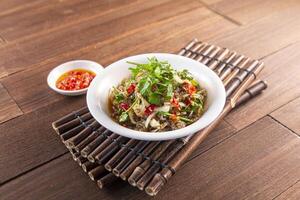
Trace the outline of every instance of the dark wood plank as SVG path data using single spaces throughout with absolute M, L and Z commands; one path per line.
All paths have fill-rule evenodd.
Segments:
M 271 113 L 272 118 L 273 117 L 292 130 L 299 135 L 300 135 L 300 98 L 298 98 L 287 104 L 275 111 Z
M 194 199 L 196 194 L 197 199 L 270 199 L 276 196 L 290 185 L 300 176 L 300 159 L 299 155 L 300 145 L 300 139 L 283 127 L 279 125 L 270 118 L 266 117 L 258 122 L 189 162 L 176 174 L 157 196 L 156 199 Z M 22 194 L 22 199 L 37 199 L 41 198 L 52 199 L 139 199 L 150 199 L 152 198 L 125 183 L 119 182 L 112 186 L 104 190 L 99 190 L 76 165 L 67 154 L 35 170 L 28 173 L 23 176 L 4 185 L 0 190 L 3 199 L 14 199 Z
M 95 0 L 89 1 L 81 0 L 65 1 L 51 0 L 46 3 L 42 2 L 30 7 L 31 8 L 21 10 L 17 12 L 12 12 L 0 18 L 0 34 L 9 42 L 22 39 L 24 37 L 32 37 L 32 35 L 38 35 L 51 32 L 56 31 L 63 28 L 67 29 L 70 25 L 95 18 L 106 14 L 110 12 L 117 12 L 119 8 L 123 7 L 127 7 L 132 3 L 136 2 L 138 0 L 125 0 L 127 1 L 112 0 L 114 1 L 108 0 L 99 1 Z
M 87 22 L 83 22 L 58 31 L 41 35 L 35 38 L 29 38 L 16 43 L 6 45 L 5 48 L 0 48 L 0 55 L 3 59 L 0 60 L 0 66 L 4 66 L 4 68 L 9 73 L 13 73 L 24 69 L 29 66 L 40 63 L 46 59 L 52 58 L 63 53 L 69 53 L 89 45 L 93 45 L 98 42 L 105 41 L 108 43 L 120 37 L 123 37 L 132 32 L 141 29 L 146 28 L 149 24 L 156 23 L 161 20 L 175 16 L 201 6 L 201 5 L 198 1 L 194 0 L 185 1 L 181 0 L 175 2 L 168 0 L 164 0 L 168 2 L 162 3 L 159 1 L 149 1 L 143 2 L 137 5 L 132 5 L 114 12 L 107 13 L 107 15 L 97 17 Z
M 65 97 L 65 100 L 36 111 L 29 114 L 25 114 L 13 120 L 8 121 L 0 125 L 1 132 L 0 137 L 1 144 L 0 147 L 0 184 L 10 179 L 60 155 L 66 151 L 66 149 L 55 134 L 50 124 L 55 120 L 72 111 L 81 107 L 85 101 L 84 97 L 76 98 Z
M 299 55 L 300 43 L 295 44 L 274 54 L 269 56 L 263 60 L 266 66 L 264 70 L 262 71 L 261 78 L 267 81 L 269 86 L 267 90 L 260 96 L 256 98 L 245 106 L 240 107 L 234 111 L 228 116 L 226 117 L 226 121 L 233 125 L 236 129 L 240 129 L 254 122 L 267 114 L 268 114 L 296 98 L 300 96 L 300 70 L 299 66 L 300 62 Z
M 76 52 L 61 55 L 56 57 L 48 62 L 39 64 L 25 71 L 15 74 L 3 79 L 3 83 L 22 109 L 26 113 L 41 107 L 62 99 L 62 97 L 49 90 L 45 80 L 50 69 L 59 64 L 67 60 L 76 59 L 90 59 L 105 65 L 118 59 L 125 56 L 148 52 L 173 52 L 178 50 L 186 44 L 192 38 L 196 36 L 200 38 L 214 37 L 236 27 L 219 16 L 215 15 L 205 8 L 199 8 L 160 22 L 125 37 L 109 43 L 101 43 Z M 202 18 L 199 22 L 198 18 Z M 177 23 L 175 27 L 173 23 Z
M 23 114 L 23 113 L 15 102 L 8 93 L 1 83 L 0 84 L 0 123 L 2 123 L 6 121 L 14 118 Z
M 214 1 L 208 0 L 201 0 L 212 9 L 242 24 L 246 24 L 251 23 L 265 17 L 270 17 L 284 11 L 294 10 L 298 9 L 299 12 L 300 6 L 298 0 L 284 0 L 286 1 L 278 0 L 267 0 L 263 1 L 257 0 L 218 0 Z
M 300 198 L 300 182 L 299 180 L 296 184 L 286 190 L 286 191 L 276 198 L 274 199 L 279 200 L 299 200 Z
M 300 40 L 300 21 L 298 20 L 300 16 L 299 10 L 283 10 L 283 11 L 275 15 L 270 16 L 249 24 L 239 27 L 239 29 L 234 30 L 225 35 L 221 36 L 218 38 L 213 38 L 212 42 L 217 44 L 237 51 L 253 58 L 261 58 L 266 56 Z

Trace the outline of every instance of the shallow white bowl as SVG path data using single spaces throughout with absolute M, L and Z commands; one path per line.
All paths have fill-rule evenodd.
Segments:
M 66 72 L 76 69 L 85 69 L 94 72 L 97 76 L 103 69 L 103 67 L 99 64 L 93 61 L 85 60 L 74 60 L 62 64 L 56 67 L 48 74 L 47 81 L 50 88 L 55 91 L 63 95 L 72 96 L 80 95 L 85 94 L 88 88 L 86 88 L 78 90 L 70 91 L 58 89 L 56 86 L 56 82 L 61 75 Z
M 224 106 L 226 98 L 224 86 L 223 86 L 222 82 L 216 74 L 206 66 L 194 60 L 179 55 L 160 53 L 153 53 L 149 54 L 143 54 L 125 58 L 113 63 L 108 66 L 94 79 L 89 88 L 87 94 L 87 105 L 93 117 L 106 128 L 120 135 L 141 140 L 165 140 L 183 137 L 197 132 L 210 124 L 221 112 Z M 186 69 L 193 75 L 195 79 L 199 81 L 200 85 L 206 89 L 208 93 L 207 106 L 206 104 L 207 110 L 199 120 L 186 127 L 172 131 L 160 132 L 152 133 L 154 132 L 143 132 L 134 130 L 121 126 L 110 117 L 108 105 L 108 100 L 109 92 L 112 86 L 116 86 L 125 78 L 130 77 L 130 72 L 128 68 L 133 66 L 125 61 L 132 61 L 142 63 L 147 63 L 147 58 L 155 56 L 160 61 L 168 61 L 175 69 L 180 70 Z

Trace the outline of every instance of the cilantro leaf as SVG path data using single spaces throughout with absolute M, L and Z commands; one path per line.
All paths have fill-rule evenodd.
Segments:
M 146 94 L 147 90 L 150 88 L 151 84 L 151 80 L 147 77 L 142 79 L 141 79 L 139 83 L 138 84 L 138 88 L 140 92 L 142 95 Z
M 152 93 L 150 94 L 148 99 L 149 103 L 157 105 L 161 104 L 161 95 L 160 95 L 157 93 Z

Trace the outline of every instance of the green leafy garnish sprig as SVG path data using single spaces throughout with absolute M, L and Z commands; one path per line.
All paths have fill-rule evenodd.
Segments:
M 129 68 L 132 74 L 131 78 L 135 80 L 139 80 L 137 86 L 141 94 L 150 104 L 154 104 L 158 106 L 162 105 L 166 100 L 170 100 L 173 95 L 173 76 L 175 71 L 168 62 L 159 61 L 154 57 L 152 58 L 148 58 L 149 63 L 144 64 L 133 62 L 128 61 L 127 63 L 135 65 L 135 67 Z

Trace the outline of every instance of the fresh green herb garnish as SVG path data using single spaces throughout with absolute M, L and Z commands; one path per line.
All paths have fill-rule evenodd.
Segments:
M 139 78 L 138 87 L 140 92 L 146 100 L 153 104 L 157 105 L 161 105 L 165 99 L 170 99 L 173 95 L 173 85 L 174 81 L 173 79 L 173 75 L 175 71 L 168 62 L 162 62 L 153 57 L 148 59 L 149 63 L 143 64 L 132 62 L 127 62 L 136 66 L 131 68 L 132 76 L 133 79 Z

